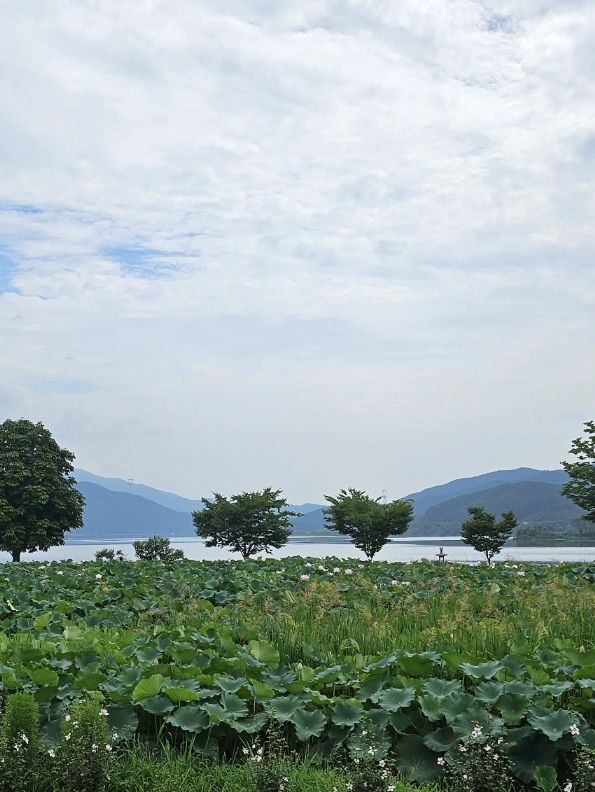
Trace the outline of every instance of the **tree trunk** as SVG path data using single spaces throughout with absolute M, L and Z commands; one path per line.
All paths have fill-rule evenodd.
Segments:
M 12 551 L 11 552 L 12 558 L 12 562 L 20 562 L 21 558 L 21 550 L 14 550 Z

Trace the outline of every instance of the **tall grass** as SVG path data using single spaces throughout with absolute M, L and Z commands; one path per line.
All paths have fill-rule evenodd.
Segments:
M 312 651 L 319 660 L 329 662 L 354 654 L 381 654 L 400 649 L 412 652 L 431 650 L 468 653 L 480 657 L 500 657 L 510 652 L 532 651 L 543 646 L 553 647 L 561 641 L 570 641 L 575 647 L 595 644 L 595 592 L 592 586 L 571 587 L 565 579 L 554 574 L 537 584 L 520 580 L 509 585 L 506 592 L 496 584 L 475 591 L 473 585 L 459 585 L 447 591 L 397 589 L 390 592 L 376 590 L 363 573 L 351 582 L 358 587 L 358 597 L 345 596 L 337 585 L 314 583 L 298 595 L 289 592 L 282 598 L 271 598 L 256 608 L 247 603 L 235 611 L 235 626 L 253 630 L 276 645 L 285 661 L 307 660 Z
M 191 751 L 176 754 L 166 747 L 159 753 L 149 751 L 140 745 L 121 756 L 107 792 L 257 792 L 255 767 L 248 764 L 236 764 L 207 762 L 194 756 Z M 319 767 L 307 762 L 288 762 L 281 765 L 281 775 L 288 778 L 289 782 L 285 785 L 287 792 L 331 792 L 335 789 L 345 792 L 348 776 L 339 770 Z M 404 782 L 394 781 L 395 792 L 438 792 L 433 786 L 414 787 Z

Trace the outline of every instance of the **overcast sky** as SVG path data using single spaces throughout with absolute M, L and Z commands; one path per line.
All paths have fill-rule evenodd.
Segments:
M 78 466 L 194 496 L 276 486 L 294 502 L 314 500 L 349 485 L 396 497 L 419 488 L 499 468 L 558 467 L 585 420 L 595 418 L 595 8 L 592 0 L 156 0 L 0 0 L 0 417 L 40 419 L 77 457 Z

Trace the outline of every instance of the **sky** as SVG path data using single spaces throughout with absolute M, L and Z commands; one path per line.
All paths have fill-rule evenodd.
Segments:
M 75 452 L 77 465 L 101 475 L 120 476 L 193 497 L 275 486 L 293 502 L 316 501 L 348 485 L 394 497 L 462 476 L 522 466 L 556 469 L 585 422 L 595 414 L 595 3 L 560 0 L 167 0 L 0 0 L 0 420 L 23 417 L 46 424 L 60 444 Z

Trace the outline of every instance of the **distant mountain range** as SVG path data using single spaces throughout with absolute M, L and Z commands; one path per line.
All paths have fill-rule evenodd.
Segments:
M 458 535 L 461 522 L 466 519 L 468 506 L 478 505 L 498 514 L 512 509 L 521 525 L 540 525 L 562 532 L 569 529 L 584 512 L 560 494 L 560 487 L 568 477 L 563 470 L 538 470 L 530 468 L 519 469 L 496 471 L 468 478 L 459 479 L 405 496 L 414 502 L 414 518 L 407 535 Z M 70 532 L 69 538 L 110 540 L 158 535 L 178 537 L 195 535 L 190 512 L 203 507 L 202 502 L 122 479 L 102 477 L 78 468 L 74 475 L 86 500 L 84 528 Z M 324 527 L 324 505 L 307 503 L 289 507 L 303 515 L 292 520 L 294 534 L 298 536 L 323 536 L 332 534 Z

